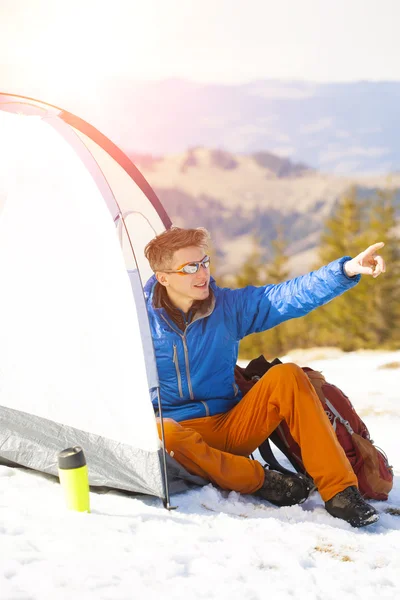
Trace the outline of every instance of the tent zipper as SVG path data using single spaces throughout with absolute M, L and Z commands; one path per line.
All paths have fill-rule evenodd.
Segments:
M 175 343 L 173 346 L 173 360 L 176 370 L 177 377 L 178 383 L 178 388 L 180 397 L 183 398 L 183 394 L 181 376 L 179 368 L 179 365 L 177 353 L 177 348 Z

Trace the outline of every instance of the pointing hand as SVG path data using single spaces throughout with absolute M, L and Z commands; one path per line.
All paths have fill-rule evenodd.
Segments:
M 359 274 L 371 275 L 375 278 L 386 271 L 385 260 L 376 252 L 384 246 L 384 242 L 379 242 L 370 246 L 354 258 L 344 263 L 344 269 L 349 278 Z

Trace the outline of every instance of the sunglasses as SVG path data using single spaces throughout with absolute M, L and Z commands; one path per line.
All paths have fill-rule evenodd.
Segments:
M 186 263 L 182 265 L 177 269 L 173 270 L 163 271 L 166 273 L 178 273 L 182 275 L 189 274 L 194 274 L 198 272 L 202 265 L 206 270 L 210 265 L 210 257 L 206 255 L 201 261 L 197 261 Z

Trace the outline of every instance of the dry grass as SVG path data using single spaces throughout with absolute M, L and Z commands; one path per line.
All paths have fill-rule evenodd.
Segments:
M 400 516 L 400 508 L 390 507 L 386 509 L 385 508 L 384 512 L 393 516 Z
M 400 367 L 400 362 L 396 361 L 392 362 L 390 362 L 382 365 L 378 367 L 379 371 L 381 369 L 399 369 Z
M 314 550 L 321 553 L 327 554 L 333 558 L 334 558 L 343 562 L 353 562 L 353 559 L 348 555 L 334 549 L 332 545 L 333 544 L 322 544 L 314 547 Z

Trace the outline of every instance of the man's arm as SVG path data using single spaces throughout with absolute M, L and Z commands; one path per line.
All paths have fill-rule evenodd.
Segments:
M 356 285 L 360 279 L 362 273 L 376 277 L 385 270 L 384 260 L 376 255 L 377 249 L 382 247 L 383 242 L 372 246 L 353 259 L 349 257 L 344 257 L 308 274 L 293 279 L 280 284 L 257 287 L 249 286 L 243 289 L 231 290 L 226 290 L 227 314 L 236 338 L 240 339 L 249 334 L 269 329 L 287 320 L 306 315 L 314 309 L 327 303 Z

